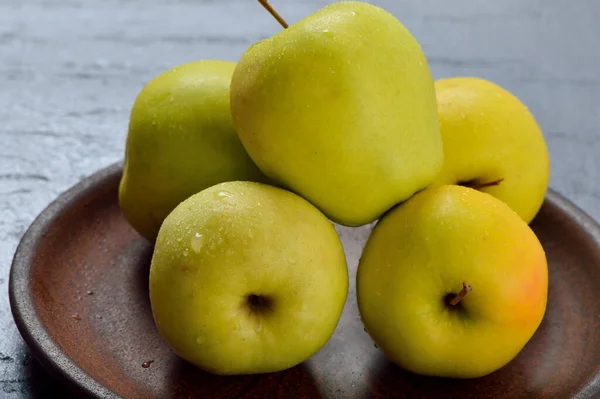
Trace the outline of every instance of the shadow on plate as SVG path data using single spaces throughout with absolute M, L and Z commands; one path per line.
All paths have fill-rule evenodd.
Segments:
M 237 398 L 242 399 L 275 398 L 284 398 L 288 397 L 314 399 L 320 399 L 322 396 L 308 368 L 303 364 L 281 372 L 257 375 L 237 376 L 216 376 L 202 371 L 183 360 L 178 359 L 173 366 L 169 377 L 170 381 L 169 385 L 173 388 L 172 396 L 177 398 L 198 397 L 209 397 L 215 399 Z

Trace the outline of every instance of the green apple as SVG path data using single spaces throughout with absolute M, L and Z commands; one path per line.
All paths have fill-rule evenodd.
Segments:
M 248 374 L 280 371 L 301 363 L 320 349 L 331 337 L 341 316 L 348 290 L 348 274 L 344 250 L 333 224 L 316 208 L 301 197 L 287 190 L 255 182 L 225 182 L 206 189 L 183 201 L 166 218 L 159 231 L 150 267 L 150 298 L 153 315 L 160 334 L 178 355 L 202 369 L 215 374 Z
M 364 247 L 357 271 L 357 300 L 362 320 L 372 339 L 390 360 L 406 370 L 422 375 L 459 378 L 477 378 L 496 371 L 514 359 L 536 332 L 545 314 L 548 288 L 548 268 L 544 250 L 531 228 L 505 203 L 489 194 L 453 184 L 427 188 L 393 209 L 378 221 Z
M 364 2 L 347 1 L 328 5 L 277 34 L 249 48 L 240 59 L 233 74 L 231 86 L 231 108 L 234 125 L 247 152 L 263 172 L 278 184 L 306 198 L 332 220 L 342 225 L 355 226 L 371 223 L 390 208 L 432 183 L 443 164 L 443 150 L 437 114 L 434 84 L 426 59 L 419 44 L 401 22 L 385 10 Z
M 120 206 L 127 220 L 141 235 L 153 242 L 164 218 L 182 201 L 191 195 L 220 182 L 236 180 L 244 180 L 264 182 L 268 181 L 246 153 L 232 125 L 229 101 L 229 86 L 235 63 L 217 60 L 202 60 L 183 64 L 158 75 L 143 88 L 136 99 L 131 112 L 125 151 L 124 167 L 119 189 Z
M 528 223 L 536 216 L 543 203 L 549 182 L 550 174 L 550 165 L 549 154 L 543 134 L 532 114 L 522 102 L 514 95 L 498 85 L 485 79 L 470 77 L 457 77 L 439 80 L 435 82 L 441 128 L 445 154 L 445 162 L 435 184 L 461 184 L 484 191 L 504 201 Z

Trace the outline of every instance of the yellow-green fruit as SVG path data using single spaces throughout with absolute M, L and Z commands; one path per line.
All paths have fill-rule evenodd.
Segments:
M 175 208 L 164 221 L 157 238 L 150 270 L 150 300 L 155 321 L 161 335 L 178 355 L 202 369 L 217 374 L 250 374 L 280 371 L 301 363 L 320 349 L 331 337 L 342 313 L 348 290 L 348 275 L 343 247 L 332 223 L 310 203 L 290 191 L 259 183 L 245 182 L 227 182 L 212 187 L 190 197 Z
M 229 86 L 235 63 L 216 60 L 203 60 L 184 64 L 162 73 L 149 82 L 138 95 L 132 108 L 126 145 L 123 174 L 119 189 L 119 202 L 126 219 L 144 237 L 153 242 L 161 224 L 168 213 L 187 197 L 215 184 L 231 180 L 268 181 L 245 151 L 232 125 L 229 101 Z
M 357 301 L 363 322 L 373 340 L 391 361 L 414 373 L 432 376 L 460 378 L 477 378 L 498 370 L 517 356 L 539 327 L 546 310 L 548 289 L 548 269 L 544 249 L 529 226 L 502 201 L 486 193 L 455 184 L 428 188 L 392 210 L 380 219 L 367 241 L 357 271 Z M 456 304 L 451 303 L 463 288 L 463 282 L 472 289 Z
M 504 201 L 528 223 L 536 216 L 543 202 L 548 187 L 550 175 L 550 165 L 549 154 L 543 134 L 533 116 L 527 108 L 516 96 L 494 83 L 484 79 L 469 77 L 459 77 L 438 80 L 435 84 L 445 156 L 444 166 L 434 184 L 464 184 L 488 193 Z
M 443 152 L 437 114 L 434 84 L 427 62 L 419 44 L 411 34 L 394 16 L 380 8 L 364 2 L 344 1 L 329 5 L 273 36 L 249 48 L 240 59 L 232 78 L 231 93 L 232 116 L 241 141 L 252 158 L 265 174 L 281 185 L 301 195 L 315 205 L 332 220 L 341 224 L 355 226 L 372 222 L 390 208 L 433 182 L 443 163 Z

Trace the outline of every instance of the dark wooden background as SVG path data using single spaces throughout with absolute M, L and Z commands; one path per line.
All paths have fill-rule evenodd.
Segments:
M 251 43 L 276 33 L 281 27 L 252 0 L 0 0 L 0 290 L 0 398 L 70 397 L 33 360 L 14 325 L 7 297 L 7 282 L 11 259 L 21 236 L 37 214 L 60 193 L 89 174 L 122 158 L 130 106 L 142 86 L 157 74 L 180 63 L 203 58 L 236 60 Z M 410 29 L 423 46 L 435 78 L 470 75 L 492 79 L 520 97 L 534 113 L 546 135 L 551 154 L 552 166 L 551 186 L 600 221 L 600 130 L 600 0 L 380 0 L 371 2 L 390 10 Z M 270 0 L 290 24 L 332 1 L 303 0 Z

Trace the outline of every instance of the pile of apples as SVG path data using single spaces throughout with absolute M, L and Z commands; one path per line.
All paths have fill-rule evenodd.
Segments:
M 542 206 L 549 179 L 549 156 L 542 132 L 524 104 L 506 90 L 482 78 L 458 77 L 434 81 L 419 43 L 393 14 L 371 4 L 354 1 L 333 3 L 292 25 L 288 25 L 264 0 L 260 2 L 285 26 L 281 32 L 248 48 L 237 63 L 217 60 L 193 61 L 162 73 L 146 85 L 136 99 L 131 115 L 118 202 L 130 225 L 155 245 L 149 277 L 151 307 L 158 331 L 175 353 L 202 369 L 217 374 L 269 373 L 290 368 L 310 358 L 333 336 L 349 293 L 349 275 L 344 249 L 334 224 L 355 227 L 374 224 L 356 270 L 356 298 L 363 325 L 376 345 L 393 362 L 414 373 L 447 377 L 474 378 L 489 374 L 510 362 L 532 337 L 543 319 L 547 304 L 548 274 L 545 252 L 529 224 Z

